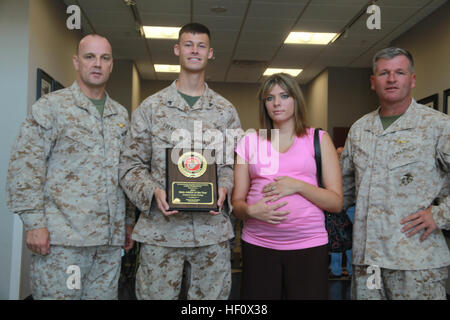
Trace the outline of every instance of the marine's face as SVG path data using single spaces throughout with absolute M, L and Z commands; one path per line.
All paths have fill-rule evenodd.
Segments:
M 409 71 L 410 63 L 406 56 L 398 56 L 391 59 L 379 59 L 376 63 L 376 68 L 375 75 L 371 76 L 371 88 L 376 92 L 381 103 L 386 103 L 391 104 L 401 102 L 411 98 L 411 89 L 415 87 L 416 79 L 416 75 Z
M 78 74 L 78 79 L 82 85 L 93 88 L 94 87 L 101 87 L 105 86 L 112 71 L 113 64 L 112 51 L 110 44 L 105 38 L 97 36 L 87 36 L 80 42 L 78 54 L 73 57 L 74 67 Z
M 194 34 L 192 33 L 186 32 L 181 35 L 178 45 L 177 43 L 174 47 L 174 51 L 175 55 L 179 57 L 180 63 L 180 68 L 184 70 L 193 72 L 205 70 L 208 60 L 212 58 L 213 54 L 213 50 L 210 46 L 209 38 L 207 34 L 202 33 L 198 33 Z

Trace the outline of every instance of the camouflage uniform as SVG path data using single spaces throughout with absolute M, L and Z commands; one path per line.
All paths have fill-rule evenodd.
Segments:
M 115 246 L 118 251 L 125 241 L 125 196 L 119 185 L 118 178 L 118 167 L 121 148 L 128 126 L 128 113 L 123 107 L 108 96 L 105 103 L 103 119 L 96 108 L 82 92 L 76 80 L 71 87 L 44 96 L 31 106 L 31 111 L 21 128 L 12 150 L 7 179 L 7 205 L 10 210 L 20 215 L 26 231 L 43 228 L 48 228 L 51 246 L 72 246 L 76 247 L 99 246 Z M 134 220 L 132 206 L 128 212 L 127 223 L 133 224 Z M 50 257 L 54 249 L 50 248 Z M 114 262 L 120 264 L 120 258 Z
M 384 131 L 379 116 L 379 109 L 363 117 L 351 127 L 341 159 L 344 193 L 344 208 L 348 208 L 354 201 L 356 195 L 356 206 L 353 233 L 353 264 L 363 266 L 375 265 L 388 270 L 424 270 L 444 268 L 450 264 L 450 253 L 441 230 L 450 228 L 449 192 L 443 192 L 444 186 L 447 182 L 450 162 L 449 123 L 447 116 L 428 107 L 418 104 L 412 99 L 411 105 L 401 117 Z M 424 242 L 419 241 L 422 231 L 409 238 L 400 230 L 404 227 L 399 223 L 402 219 L 416 212 L 426 209 L 440 196 L 440 204 L 432 207 L 433 217 L 439 229 L 430 234 Z M 396 286 L 396 284 L 384 282 L 385 286 Z
M 368 266 L 354 266 L 351 284 L 351 298 L 362 300 L 446 300 L 446 292 L 445 285 L 448 274 L 447 267 L 419 270 L 395 270 L 380 268 L 378 276 L 373 269 L 368 269 Z M 380 277 L 378 289 L 376 286 L 376 276 Z
M 126 138 L 124 150 L 121 156 L 120 169 L 121 184 L 130 199 L 142 212 L 133 232 L 133 240 L 154 246 L 154 250 L 161 250 L 164 246 L 168 253 L 174 251 L 170 248 L 200 247 L 220 244 L 234 236 L 229 216 L 229 205 L 225 204 L 221 214 L 212 215 L 207 212 L 181 212 L 167 217 L 162 214 L 157 207 L 156 201 L 152 201 L 155 188 L 166 189 L 166 158 L 165 149 L 175 147 L 178 143 L 171 138 L 177 136 L 177 129 L 184 129 L 184 136 L 188 132 L 194 143 L 204 148 L 211 148 L 210 142 L 203 143 L 202 135 L 207 141 L 207 130 L 214 130 L 220 134 L 225 134 L 226 129 L 240 129 L 240 122 L 236 111 L 232 104 L 206 86 L 205 91 L 193 107 L 190 107 L 177 91 L 176 80 L 170 86 L 149 97 L 133 112 L 131 126 Z M 235 139 L 225 139 L 215 142 L 211 147 L 227 150 L 229 158 L 217 164 L 218 186 L 227 188 L 229 201 L 233 183 L 233 163 Z M 204 281 L 223 281 L 220 279 L 204 279 Z M 138 277 L 137 281 L 150 281 Z M 174 278 L 169 281 L 176 282 L 181 279 Z M 141 261 L 150 261 L 142 256 Z M 192 267 L 193 272 L 199 269 Z M 164 291 L 162 296 L 168 296 Z M 212 299 L 211 295 L 204 293 Z
M 121 248 L 117 246 L 101 246 L 79 247 L 51 246 L 51 254 L 44 256 L 33 253 L 32 258 L 30 277 L 31 279 L 31 290 L 33 294 L 33 299 L 38 300 L 43 300 L 48 299 L 55 300 L 118 300 L 118 284 L 120 273 Z M 79 288 L 76 284 L 76 277 L 79 276 Z M 74 267 L 79 268 L 75 271 Z
M 140 249 L 141 251 L 141 263 L 136 276 L 136 295 L 139 300 L 174 300 L 178 298 L 180 293 L 181 283 L 184 261 L 188 261 L 191 267 L 192 278 L 190 280 L 190 287 L 188 292 L 187 299 L 194 300 L 228 299 L 231 288 L 231 272 L 229 241 L 219 243 L 221 244 L 198 247 L 174 248 L 143 244 Z

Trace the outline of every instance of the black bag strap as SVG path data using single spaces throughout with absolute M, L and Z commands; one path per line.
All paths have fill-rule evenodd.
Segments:
M 315 155 L 316 169 L 318 184 L 319 187 L 323 187 L 322 178 L 321 154 L 320 141 L 319 134 L 320 130 L 323 130 L 320 128 L 316 128 L 314 132 L 314 149 Z

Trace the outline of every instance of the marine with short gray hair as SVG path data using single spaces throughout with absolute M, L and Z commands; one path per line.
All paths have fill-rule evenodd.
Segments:
M 447 115 L 416 102 L 411 96 L 411 89 L 415 87 L 416 79 L 412 55 L 402 48 L 386 48 L 377 53 L 373 60 L 373 74 L 370 79 L 372 88 L 378 95 L 380 106 L 354 123 L 349 132 L 341 158 L 344 193 L 344 209 L 356 202 L 353 230 L 353 252 L 352 299 L 446 299 L 445 283 L 448 276 L 447 267 L 450 263 L 449 250 L 441 229 L 450 229 L 450 201 L 448 191 L 448 178 L 450 167 L 450 123 Z

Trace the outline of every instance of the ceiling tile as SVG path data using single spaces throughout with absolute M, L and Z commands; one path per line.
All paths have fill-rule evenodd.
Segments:
M 151 0 L 153 1 L 143 0 L 136 0 L 136 5 L 138 9 L 141 14 L 169 14 L 190 15 L 190 1 L 184 0 L 169 0 L 159 1 Z
M 348 21 L 354 17 L 361 9 L 361 5 L 352 5 L 354 6 L 340 4 L 335 1 L 334 0 L 332 5 L 315 5 L 315 2 L 313 0 L 313 5 L 308 6 L 304 14 L 303 13 L 302 19 L 313 20 L 330 20 L 328 19 L 337 20 L 343 20 Z
M 271 2 L 265 1 L 266 2 L 254 3 L 251 5 L 248 13 L 248 17 L 253 18 L 266 18 L 266 20 L 270 25 L 270 21 L 276 11 L 278 17 L 283 17 L 283 19 L 291 19 L 295 21 L 304 8 L 306 3 L 303 3 L 298 1 L 287 3 L 286 2 L 274 1 Z
M 176 27 L 180 27 L 189 22 L 190 22 L 190 16 L 185 14 L 165 14 L 163 15 L 155 13 L 140 13 L 141 20 L 143 25 L 152 26 L 157 26 Z
M 169 26 L 181 26 L 192 20 L 207 25 L 212 35 L 211 44 L 215 52 L 215 60 L 210 61 L 206 74 L 211 81 L 242 82 L 260 81 L 263 70 L 262 66 L 233 65 L 232 61 L 237 60 L 266 61 L 273 67 L 303 68 L 304 70 L 298 77 L 299 82 L 304 83 L 312 79 L 327 66 L 337 66 L 366 67 L 370 66 L 373 54 L 380 49 L 389 45 L 397 37 L 415 25 L 447 1 L 445 0 L 379 0 L 375 3 L 381 7 L 381 30 L 369 30 L 366 25 L 368 15 L 364 13 L 365 8 L 371 1 L 367 0 L 181 0 L 136 0 L 136 9 L 143 23 L 147 24 Z M 62 0 L 66 5 L 79 4 L 87 17 L 82 17 L 82 34 L 93 32 L 88 22 L 92 23 L 95 31 L 106 36 L 112 44 L 115 59 L 134 60 L 143 79 L 162 79 L 173 80 L 178 74 L 155 74 L 151 62 L 178 64 L 178 58 L 173 53 L 174 40 L 144 40 L 138 31 L 131 8 L 122 0 Z M 359 12 L 364 12 L 357 22 L 334 43 L 327 46 L 284 45 L 283 42 L 290 31 L 340 32 Z M 211 8 L 216 5 L 225 6 L 226 12 L 212 12 Z

